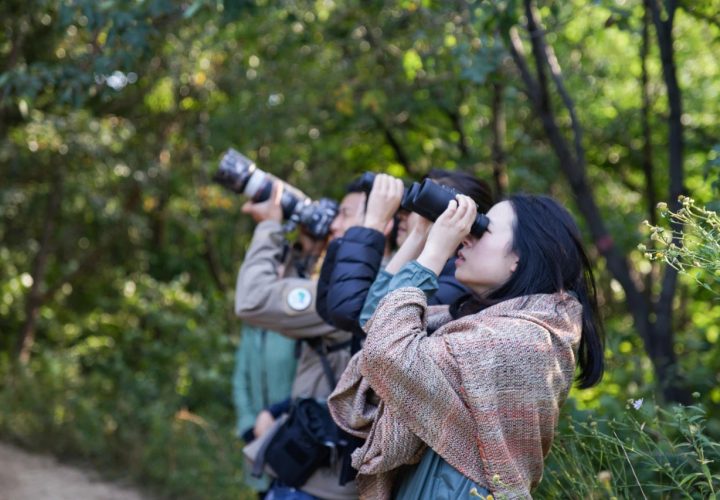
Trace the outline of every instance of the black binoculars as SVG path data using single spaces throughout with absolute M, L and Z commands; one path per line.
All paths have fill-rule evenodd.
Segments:
M 451 187 L 437 183 L 427 177 L 421 182 L 413 182 L 411 186 L 405 188 L 400 207 L 405 210 L 416 213 L 434 222 L 447 209 L 449 202 L 455 198 L 460 193 Z M 473 236 L 480 237 L 486 231 L 490 221 L 485 214 L 478 213 L 470 231 Z M 361 177 L 362 189 L 369 194 L 372 188 L 376 174 L 371 172 L 365 172 Z

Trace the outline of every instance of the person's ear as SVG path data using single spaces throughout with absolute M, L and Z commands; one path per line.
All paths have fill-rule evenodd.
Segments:
M 516 270 L 519 262 L 519 258 L 515 255 L 513 254 L 514 259 L 515 259 L 512 265 L 511 266 L 510 270 L 513 274 Z

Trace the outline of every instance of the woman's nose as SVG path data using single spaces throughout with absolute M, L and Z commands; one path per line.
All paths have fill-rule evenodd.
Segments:
M 474 241 L 474 239 L 469 235 L 465 237 L 461 242 L 462 247 L 467 248 L 471 247 Z

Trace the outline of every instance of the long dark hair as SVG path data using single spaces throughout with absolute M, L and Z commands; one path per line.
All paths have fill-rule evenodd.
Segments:
M 578 356 L 580 370 L 577 379 L 579 388 L 591 387 L 601 380 L 604 369 L 603 340 L 604 336 L 602 324 L 598 310 L 595 283 L 590 263 L 582 245 L 579 230 L 571 214 L 556 201 L 547 196 L 515 195 L 508 198 L 514 210 L 515 216 L 512 250 L 519 258 L 517 267 L 508 281 L 484 297 L 464 296 L 450 308 L 453 316 L 458 317 L 474 313 L 505 300 L 533 294 L 548 294 L 564 291 L 574 294 L 583 307 L 582 331 Z

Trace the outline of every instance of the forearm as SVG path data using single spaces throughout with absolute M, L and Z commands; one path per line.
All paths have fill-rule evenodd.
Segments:
M 426 300 L 420 289 L 408 287 L 398 290 L 386 296 L 378 306 L 373 316 L 365 326 L 367 337 L 361 356 L 361 368 L 363 375 L 376 382 L 391 376 L 385 370 L 402 370 L 402 364 L 412 361 L 413 355 L 417 351 L 420 338 L 428 337 L 424 328 L 423 317 L 426 307 Z M 380 368 L 380 372 L 369 373 L 365 373 L 365 369 L 371 367 Z
M 360 320 L 362 326 L 370 319 L 381 300 L 388 294 L 398 289 L 408 287 L 415 287 L 420 289 L 425 295 L 428 300 L 432 298 L 438 289 L 438 280 L 436 275 L 431 271 L 425 268 L 415 261 L 411 261 L 403 266 L 397 274 L 393 275 L 384 270 L 378 276 L 378 278 L 371 288 L 364 306 Z
M 422 251 L 425 241 L 425 236 L 412 231 L 390 261 L 385 269 L 388 273 L 393 274 L 397 273 L 403 266 L 409 262 L 418 258 Z
M 444 439 L 446 429 L 453 429 L 461 434 L 461 443 L 472 442 L 472 433 L 463 434 L 463 430 L 474 429 L 472 418 L 451 381 L 452 366 L 452 358 L 447 351 L 445 339 L 433 336 L 428 338 L 425 328 L 426 299 L 419 289 L 404 288 L 394 292 L 380 304 L 375 315 L 367 325 L 368 336 L 359 357 L 360 372 L 375 392 L 385 403 L 391 412 L 403 415 L 403 420 L 414 433 L 439 453 L 449 444 Z
M 254 309 L 267 298 L 261 294 L 263 290 L 269 284 L 279 279 L 279 270 L 283 251 L 284 239 L 282 228 L 279 223 L 272 221 L 266 221 L 257 225 L 236 280 L 235 309 L 237 315 L 242 316 L 246 312 Z
M 353 227 L 348 230 L 337 249 L 335 257 L 335 264 L 330 277 L 326 298 L 328 315 L 335 326 L 348 331 L 355 331 L 358 327 L 361 314 L 367 296 L 378 275 L 382 262 L 385 246 L 385 236 L 377 231 L 359 227 Z
M 382 269 L 378 274 L 375 280 L 371 286 L 366 297 L 360 316 L 359 321 L 361 326 L 365 325 L 367 321 L 371 318 L 382 298 L 386 296 L 388 292 L 388 288 L 393 275 Z
M 267 299 L 254 308 L 241 311 L 238 315 L 246 322 L 258 327 L 273 330 L 289 338 L 300 339 L 319 337 L 337 332 L 337 328 L 325 322 L 318 314 L 315 308 L 316 283 L 309 280 L 297 278 L 283 278 L 269 285 L 265 290 L 260 286 L 255 287 L 258 294 L 266 295 Z M 301 294 L 308 297 L 305 303 L 298 303 L 297 298 Z

